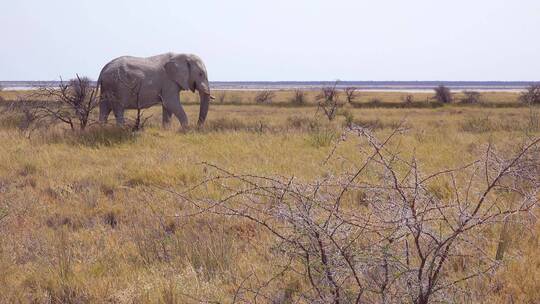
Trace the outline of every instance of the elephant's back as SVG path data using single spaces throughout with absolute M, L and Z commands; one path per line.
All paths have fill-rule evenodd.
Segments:
M 154 72 L 162 67 L 159 63 L 159 61 L 152 57 L 147 58 L 139 57 L 127 56 L 123 56 L 112 60 L 104 66 L 101 72 L 101 76 L 108 73 L 118 73 L 119 71 L 126 72 L 140 72 L 145 73 L 150 72 Z
M 103 68 L 100 74 L 101 75 L 103 75 L 109 73 L 115 73 L 120 69 L 124 68 L 131 64 L 138 62 L 142 62 L 144 58 L 135 57 L 131 56 L 123 56 L 114 59 L 107 63 Z
M 145 79 L 148 74 L 155 74 L 156 70 L 160 68 L 154 61 L 148 60 L 148 58 L 135 57 L 131 56 L 123 56 L 112 60 L 103 67 L 99 77 L 103 90 L 114 90 L 119 84 L 132 83 Z
M 108 62 L 103 68 L 100 74 L 101 75 L 108 72 L 116 72 L 122 68 L 126 69 L 128 68 L 135 69 L 139 68 L 144 69 L 153 69 L 157 66 L 163 61 L 171 56 L 171 52 L 159 55 L 148 57 L 124 56 L 118 57 Z

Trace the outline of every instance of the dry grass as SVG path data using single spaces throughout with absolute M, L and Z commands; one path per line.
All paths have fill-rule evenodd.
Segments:
M 116 303 L 196 303 L 200 299 L 231 303 L 236 290 L 244 278 L 261 281 L 272 276 L 273 263 L 265 253 L 272 250 L 263 231 L 243 220 L 210 215 L 184 216 L 192 207 L 171 191 L 182 192 L 201 181 L 206 173 L 200 162 L 209 162 L 239 172 L 267 175 L 294 176 L 304 181 L 327 175 L 343 166 L 341 159 L 361 163 L 355 142 L 346 142 L 338 147 L 331 161 L 323 165 L 344 124 L 352 122 L 373 128 L 377 134 L 388 134 L 402 119 L 409 130 L 393 147 L 409 155 L 414 152 L 426 172 L 449 168 L 473 159 L 490 140 L 508 151 L 531 136 L 540 136 L 538 108 L 451 105 L 437 108 L 357 108 L 348 104 L 331 124 L 316 114 L 316 106 L 310 103 L 318 92 L 306 92 L 307 106 L 295 107 L 290 105 L 292 91 L 277 91 L 272 105 L 253 105 L 256 92 L 229 92 L 223 104 L 212 105 L 205 129 L 179 133 L 176 121 L 171 130 L 160 129 L 161 111 L 157 106 L 146 113 L 152 115 L 147 130 L 136 134 L 117 128 L 93 128 L 83 133 L 67 132 L 56 127 L 36 130 L 29 138 L 19 127 L 21 115 L 11 113 L 0 113 L 0 251 L 0 302 L 69 303 L 111 302 Z M 488 303 L 540 303 L 540 250 L 538 244 L 539 224 L 534 231 L 512 231 L 521 237 L 511 243 L 507 266 L 491 277 L 470 284 L 471 290 L 491 290 Z M 389 103 L 400 103 L 405 93 L 384 93 L 362 92 L 356 103 L 365 103 L 374 98 Z M 484 103 L 498 104 L 517 103 L 517 93 L 484 93 Z M 280 294 L 290 295 L 306 284 L 286 276 L 280 278 Z M 198 112 L 195 95 L 185 95 L 187 115 L 193 120 Z M 221 194 L 216 189 L 208 188 L 202 194 L 215 199 Z M 430 94 L 413 94 L 415 101 L 424 101 Z M 1 92 L 7 100 L 17 97 L 15 92 Z M 433 185 L 444 196 L 446 185 Z M 498 237 L 498 231 L 487 231 L 487 235 Z

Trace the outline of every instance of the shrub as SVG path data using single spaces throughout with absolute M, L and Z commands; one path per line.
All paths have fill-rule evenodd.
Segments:
M 258 92 L 255 97 L 255 101 L 258 103 L 271 103 L 273 99 L 274 97 L 275 99 L 275 94 L 273 91 L 269 90 L 264 90 Z
M 526 104 L 540 104 L 540 84 L 534 84 L 530 86 L 529 86 L 525 92 L 521 93 L 520 97 L 519 98 L 520 101 Z
M 472 91 L 465 91 L 463 92 L 464 96 L 461 100 L 462 103 L 469 104 L 477 104 L 481 102 L 482 96 L 480 92 Z
M 356 99 L 358 96 L 358 89 L 354 87 L 348 87 L 344 90 L 346 97 L 346 99 L 348 103 L 353 103 Z
M 91 114 L 99 103 L 97 88 L 93 87 L 91 81 L 88 77 L 80 77 L 76 74 L 76 78 L 70 80 L 66 83 L 62 81 L 58 87 L 42 87 L 30 96 L 41 100 L 43 102 L 37 103 L 33 103 L 28 110 L 32 112 L 35 121 L 43 120 L 52 123 L 58 121 L 69 125 L 71 130 L 78 128 L 83 131 L 91 122 Z
M 337 111 L 340 106 L 339 97 L 339 92 L 336 88 L 339 81 L 336 81 L 333 86 L 323 87 L 320 93 L 316 98 L 318 102 L 318 108 L 317 110 L 321 109 L 330 122 L 336 117 Z
M 335 131 L 331 129 L 325 128 L 321 129 L 312 131 L 309 135 L 309 142 L 313 147 L 318 148 L 330 146 L 334 140 L 337 136 Z
M 435 94 L 433 98 L 439 102 L 442 103 L 451 103 L 453 99 L 452 93 L 451 93 L 450 89 L 443 85 L 439 85 L 438 87 L 434 88 Z
M 294 94 L 291 100 L 291 103 L 294 105 L 304 105 L 306 102 L 306 95 L 304 91 L 298 89 L 294 91 Z
M 273 244 L 268 252 L 268 258 L 279 271 L 280 278 L 291 277 L 306 282 L 305 288 L 297 288 L 298 296 L 293 302 L 310 299 L 309 303 L 394 303 L 407 302 L 421 304 L 445 302 L 475 302 L 470 287 L 479 278 L 492 275 L 504 265 L 504 233 L 499 236 L 489 234 L 510 216 L 516 224 L 524 227 L 533 221 L 527 220 L 539 203 L 540 179 L 537 162 L 540 139 L 533 139 L 517 148 L 514 154 L 503 154 L 490 144 L 477 160 L 455 168 L 432 172 L 422 172 L 423 164 L 413 156 L 409 159 L 401 152 L 388 148 L 399 134 L 398 129 L 381 139 L 364 128 L 354 128 L 349 132 L 364 143 L 359 150 L 367 156 L 364 161 L 327 173 L 322 177 L 309 182 L 293 177 L 240 174 L 206 163 L 211 175 L 199 187 L 203 189 L 219 189 L 221 196 L 211 200 L 205 195 L 191 204 L 202 212 L 221 215 L 227 219 L 233 216 L 242 218 L 267 231 Z M 240 284 L 244 296 L 258 297 L 261 289 L 280 282 L 274 280 L 244 287 Z M 498 243 L 500 250 L 493 252 Z
M 414 96 L 410 94 L 408 94 L 402 97 L 402 101 L 407 104 L 412 104 L 414 101 Z
M 342 110 L 340 114 L 341 114 L 345 119 L 344 125 L 348 127 L 349 126 L 351 126 L 354 122 L 354 116 L 352 112 L 346 109 L 344 110 Z

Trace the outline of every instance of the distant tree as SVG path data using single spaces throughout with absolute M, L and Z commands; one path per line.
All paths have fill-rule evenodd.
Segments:
M 407 104 L 410 104 L 414 102 L 414 96 L 410 94 L 406 94 L 408 95 L 402 97 L 402 101 Z
M 451 103 L 453 99 L 452 93 L 451 93 L 450 89 L 443 85 L 439 85 L 438 87 L 434 88 L 435 94 L 435 96 L 433 98 L 439 102 L 444 103 Z
M 465 91 L 463 92 L 464 96 L 461 100 L 462 103 L 471 104 L 476 104 L 481 102 L 481 100 L 482 96 L 480 92 L 474 91 Z
M 540 83 L 538 84 L 534 84 L 529 86 L 525 92 L 521 93 L 519 100 L 524 103 L 529 104 L 540 104 Z
M 306 95 L 304 91 L 299 89 L 294 90 L 294 94 L 291 100 L 291 103 L 295 105 L 304 105 L 306 102 Z
M 333 86 L 328 86 L 322 88 L 320 93 L 317 95 L 316 99 L 318 102 L 318 109 L 322 109 L 326 117 L 331 121 L 335 118 L 338 109 L 340 105 L 339 96 L 339 91 L 337 90 L 337 86 L 339 81 L 336 81 Z
M 264 90 L 258 92 L 255 97 L 255 101 L 258 103 L 271 103 L 273 98 L 275 98 L 275 94 L 273 91 L 269 90 Z
M 354 101 L 358 96 L 358 89 L 354 87 L 348 87 L 344 90 L 346 97 L 348 103 L 353 103 Z

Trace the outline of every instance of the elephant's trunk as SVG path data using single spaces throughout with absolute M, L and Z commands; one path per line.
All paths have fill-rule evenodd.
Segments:
M 199 89 L 200 103 L 200 111 L 199 116 L 198 125 L 201 126 L 203 125 L 206 119 L 209 108 L 209 104 L 211 96 L 209 90 L 207 89 L 208 90 L 201 89 L 200 91 Z

